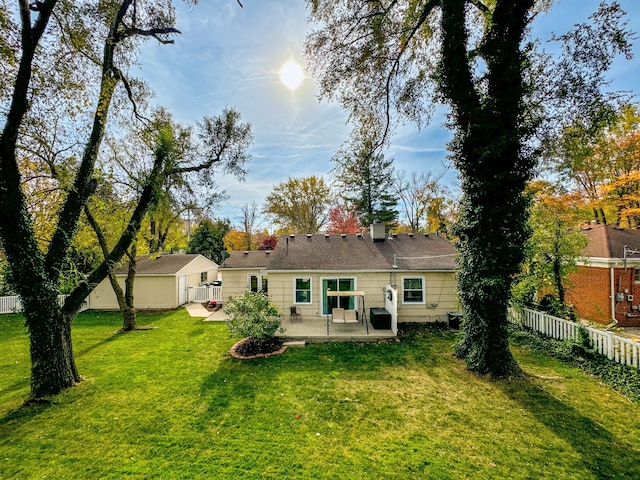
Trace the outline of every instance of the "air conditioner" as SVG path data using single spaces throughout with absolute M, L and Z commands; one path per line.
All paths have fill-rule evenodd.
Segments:
M 634 300 L 634 296 L 632 295 L 627 295 L 627 301 L 629 302 L 633 302 Z

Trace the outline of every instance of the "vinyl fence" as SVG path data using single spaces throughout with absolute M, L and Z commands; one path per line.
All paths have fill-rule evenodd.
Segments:
M 640 343 L 616 335 L 612 332 L 585 326 L 593 347 L 601 354 L 612 360 L 622 364 L 640 367 Z M 521 312 L 512 311 L 511 320 L 517 324 L 537 331 L 547 336 L 557 339 L 570 341 L 578 339 L 578 330 L 582 325 L 537 311 L 524 308 Z
M 7 296 L 3 297 L 0 297 L 0 314 L 14 313 L 18 313 L 22 312 L 22 305 L 19 296 Z M 87 298 L 82 305 L 79 311 L 89 310 L 89 299 Z M 68 295 L 58 295 L 58 302 L 61 307 L 62 306 L 67 296 Z
M 222 301 L 222 286 L 202 286 L 200 287 L 189 287 L 189 291 L 188 298 L 189 302 Z

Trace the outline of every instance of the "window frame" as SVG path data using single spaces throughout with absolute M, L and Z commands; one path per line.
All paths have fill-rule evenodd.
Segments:
M 426 304 L 426 282 L 424 276 L 416 275 L 410 276 L 402 276 L 402 304 L 413 305 L 421 305 Z M 420 280 L 421 284 L 421 288 L 419 290 L 414 288 L 407 289 L 405 283 L 406 280 Z M 407 292 L 416 292 L 421 291 L 421 301 L 411 300 L 407 300 L 406 295 Z
M 313 278 L 310 276 L 298 276 L 293 278 L 293 303 L 299 305 L 309 305 L 313 303 Z M 297 293 L 300 291 L 303 292 L 308 292 L 309 302 L 302 302 L 298 301 Z M 297 281 L 300 280 L 306 281 L 307 279 L 309 283 L 309 288 L 307 289 L 298 288 Z

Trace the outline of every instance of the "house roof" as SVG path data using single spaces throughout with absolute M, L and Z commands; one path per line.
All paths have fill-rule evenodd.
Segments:
M 199 254 L 164 254 L 157 257 L 146 255 L 140 256 L 136 258 L 136 275 L 175 275 L 181 270 L 198 257 L 207 258 Z M 117 275 L 126 275 L 129 266 L 126 263 L 115 271 Z M 214 266 L 216 264 L 211 261 Z
M 268 250 L 259 250 L 255 251 L 233 251 L 229 252 L 230 256 L 223 261 L 221 268 L 249 269 L 266 268 L 269 264 L 272 251 Z
M 585 257 L 621 259 L 624 258 L 624 248 L 626 244 L 631 250 L 640 251 L 640 231 L 616 227 L 611 225 L 599 224 L 590 224 L 583 228 L 582 232 L 587 236 L 589 243 L 582 253 Z M 633 258 L 638 258 L 638 255 L 634 255 Z
M 400 234 L 375 242 L 367 235 L 344 234 L 340 235 L 324 235 L 286 235 L 279 238 L 276 247 L 269 256 L 269 262 L 266 266 L 270 271 L 289 270 L 314 270 L 333 271 L 356 270 L 409 270 L 424 271 L 428 270 L 445 271 L 455 271 L 455 249 L 450 241 L 438 235 Z

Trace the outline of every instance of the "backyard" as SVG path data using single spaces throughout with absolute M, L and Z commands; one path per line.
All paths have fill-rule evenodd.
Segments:
M 83 312 L 73 325 L 75 355 L 84 382 L 46 403 L 20 408 L 29 393 L 29 357 L 23 317 L 9 314 L 0 318 L 0 478 L 347 478 L 474 478 L 544 478 L 561 479 L 640 478 L 640 407 L 576 368 L 521 348 L 513 348 L 517 359 L 528 375 L 524 380 L 494 382 L 465 371 L 464 363 L 451 355 L 457 333 L 435 329 L 401 331 L 401 342 L 362 344 L 321 344 L 289 349 L 284 355 L 249 361 L 229 359 L 228 351 L 235 341 L 223 323 L 204 323 L 181 309 L 165 313 L 139 314 L 138 323 L 158 328 L 118 335 L 122 320 L 118 313 Z

